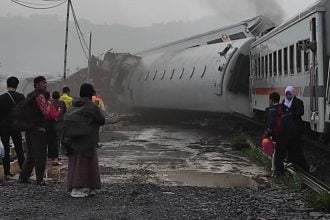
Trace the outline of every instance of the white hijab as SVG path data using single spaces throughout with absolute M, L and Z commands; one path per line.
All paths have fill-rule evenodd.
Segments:
M 287 86 L 285 90 L 285 95 L 288 91 L 292 96 L 292 99 L 290 100 L 289 101 L 286 97 L 284 102 L 285 106 L 288 106 L 286 107 L 291 108 L 293 99 L 294 99 L 295 94 L 294 89 L 294 87 L 292 86 Z

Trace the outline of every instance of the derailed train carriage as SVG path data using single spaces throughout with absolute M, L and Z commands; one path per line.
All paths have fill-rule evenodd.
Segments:
M 236 112 L 247 115 L 251 115 L 249 99 L 248 100 L 249 82 L 249 48 L 255 37 L 274 27 L 274 24 L 267 18 L 260 16 L 224 28 L 169 44 L 137 54 L 141 59 L 133 70 L 129 74 L 126 87 L 127 95 L 127 104 L 133 108 L 146 109 L 162 109 L 183 110 L 207 112 Z

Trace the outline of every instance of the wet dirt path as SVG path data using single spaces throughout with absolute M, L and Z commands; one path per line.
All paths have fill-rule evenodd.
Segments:
M 228 138 L 228 134 L 200 129 L 194 129 L 167 125 L 153 124 L 155 125 L 130 124 L 132 125 L 115 125 L 106 130 L 102 133 L 101 142 L 103 142 L 103 147 L 99 151 L 99 161 L 102 177 L 102 181 L 106 183 L 117 183 L 130 182 L 136 180 L 167 185 L 182 185 L 197 186 L 220 187 L 249 187 L 256 188 L 261 183 L 267 183 L 267 173 L 264 168 L 258 166 L 231 149 Z

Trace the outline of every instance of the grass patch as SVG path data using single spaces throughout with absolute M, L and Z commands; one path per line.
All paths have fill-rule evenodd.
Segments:
M 290 188 L 291 190 L 300 191 L 304 188 L 304 184 L 300 179 L 299 177 L 292 175 L 289 173 L 285 173 L 285 174 L 281 179 L 283 183 L 284 184 Z
M 313 208 L 318 210 L 326 212 L 330 212 L 330 193 L 318 193 L 311 191 L 305 194 L 305 199 L 308 205 Z
M 244 134 L 240 134 L 232 138 L 231 143 L 231 148 L 235 150 L 242 151 L 244 149 L 250 148 L 250 147 L 246 140 L 247 140 L 247 136 Z
M 271 167 L 271 160 L 260 151 L 259 149 L 255 148 L 249 148 L 244 151 L 245 154 L 249 157 L 256 160 L 256 161 L 260 163 L 264 166 L 270 169 Z

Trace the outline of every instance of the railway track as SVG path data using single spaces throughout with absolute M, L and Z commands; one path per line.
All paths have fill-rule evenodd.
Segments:
M 285 169 L 293 175 L 298 177 L 300 180 L 314 191 L 318 193 L 330 193 L 330 187 L 325 183 L 320 180 L 309 173 L 291 164 L 286 164 L 285 167 Z M 257 149 L 261 152 L 263 153 L 262 149 L 254 144 L 252 140 L 248 138 L 247 141 L 250 146 L 251 147 Z M 269 156 L 265 154 L 263 154 L 271 160 L 272 158 Z

